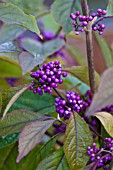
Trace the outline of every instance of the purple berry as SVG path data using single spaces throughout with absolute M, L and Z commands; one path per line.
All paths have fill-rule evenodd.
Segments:
M 77 26 L 76 22 L 72 22 L 72 24 L 75 28 L 76 24 Z
M 92 21 L 93 19 L 92 15 L 91 17 L 90 15 L 88 18 L 88 21 Z
M 76 20 L 76 16 L 72 13 L 71 12 L 70 17 L 72 20 Z
M 105 15 L 106 15 L 107 11 L 106 13 L 106 10 L 102 10 L 102 14 Z
M 98 29 L 95 25 L 92 29 L 93 31 L 97 31 Z
M 74 33 L 77 35 L 79 35 L 79 32 L 77 31 Z
M 89 24 L 85 21 L 83 22 L 82 23 L 83 26 L 87 26 Z
M 97 14 L 96 13 L 92 13 L 92 16 L 93 18 L 97 16 Z
M 81 15 L 80 14 L 80 11 L 76 11 L 75 14 L 77 16 Z
M 102 9 L 98 9 L 97 11 L 100 15 L 102 13 Z

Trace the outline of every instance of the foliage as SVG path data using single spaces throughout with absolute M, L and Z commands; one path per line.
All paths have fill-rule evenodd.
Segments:
M 111 170 L 113 167 L 113 107 L 113 52 L 109 44 L 104 37 L 99 36 L 103 34 L 105 27 L 103 20 L 106 22 L 108 18 L 113 18 L 113 0 L 96 2 L 83 0 L 79 1 L 75 0 L 54 0 L 49 4 L 43 0 L 16 0 L 2 0 L 0 3 L 0 170 L 26 170 L 76 170 L 100 170 L 105 169 Z M 107 69 L 100 75 L 96 69 L 93 69 L 93 62 L 92 33 L 94 38 L 102 53 L 103 60 Z M 84 40 L 84 34 L 86 37 L 86 48 L 83 46 Z M 101 6 L 96 9 L 100 4 L 107 9 L 101 9 Z M 92 32 L 98 31 L 99 35 Z M 94 55 L 95 62 L 97 60 Z M 72 31 L 74 28 L 74 34 Z

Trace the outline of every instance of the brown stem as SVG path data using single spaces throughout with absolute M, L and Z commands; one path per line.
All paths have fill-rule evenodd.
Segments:
M 63 99 L 63 98 L 59 92 L 54 88 L 53 88 L 56 93 L 59 97 Z
M 89 73 L 89 77 L 90 87 L 92 92 L 92 96 L 94 95 L 96 86 L 95 84 L 95 80 L 94 67 L 93 52 L 92 37 L 92 27 L 91 22 L 89 22 L 87 28 L 86 32 L 85 30 L 86 36 L 86 41 L 87 53 L 88 67 Z M 88 16 L 89 14 L 87 1 L 85 0 L 81 0 L 82 9 L 83 13 L 83 15 Z

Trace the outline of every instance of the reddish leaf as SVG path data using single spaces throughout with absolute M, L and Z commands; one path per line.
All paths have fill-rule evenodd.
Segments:
M 88 116 L 94 115 L 94 113 L 103 108 L 107 106 L 108 105 L 109 105 L 113 104 L 113 68 L 110 68 L 106 70 L 102 76 L 100 82 L 98 89 L 98 90 L 95 94 L 93 98 L 93 100 L 87 112 L 86 113 L 87 117 Z
M 42 138 L 44 134 L 47 130 L 53 123 L 56 120 L 54 119 L 50 120 L 44 121 L 37 121 L 30 124 L 23 129 L 20 135 L 19 140 L 19 154 L 17 158 L 16 162 L 18 162 L 25 156 L 39 143 L 40 143 Z

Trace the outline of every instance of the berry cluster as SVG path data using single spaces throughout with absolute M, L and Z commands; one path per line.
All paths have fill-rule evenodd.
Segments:
M 74 92 L 67 92 L 66 95 L 66 100 L 63 99 L 59 97 L 55 99 L 55 102 L 56 112 L 60 114 L 59 115 L 60 117 L 64 117 L 65 119 L 69 119 L 70 115 L 72 111 L 77 111 L 75 112 L 80 113 L 81 110 L 83 110 L 83 106 L 84 102 L 81 97 L 82 96 L 78 95 Z
M 108 166 L 112 159 L 113 145 L 113 140 L 110 138 L 105 138 L 104 140 L 105 144 L 103 148 L 98 148 L 96 147 L 96 143 L 93 143 L 91 148 L 90 145 L 87 150 L 87 153 L 90 157 L 90 161 L 91 163 L 94 162 L 97 168 L 102 168 L 106 170 L 108 170 L 107 166 Z
M 72 22 L 72 24 L 75 30 L 75 34 L 78 35 L 79 35 L 79 32 L 84 32 L 84 28 L 87 27 L 88 23 L 88 22 L 95 21 L 97 18 L 102 17 L 106 15 L 106 10 L 99 9 L 98 8 L 97 13 L 92 13 L 91 15 L 87 16 L 80 15 L 80 11 L 76 11 L 75 14 L 73 13 L 70 14 L 70 18 L 75 21 Z M 95 23 L 97 22 L 95 22 L 92 26 L 92 30 L 94 31 L 98 31 L 100 35 L 102 35 L 105 28 L 105 25 L 100 23 L 100 22 Z
M 31 77 L 35 78 L 34 82 L 33 80 L 31 87 L 30 85 L 30 90 L 33 90 L 34 94 L 38 93 L 39 95 L 43 95 L 43 90 L 46 93 L 52 93 L 52 88 L 57 88 L 58 86 L 58 84 L 62 84 L 63 82 L 62 77 L 66 77 L 67 75 L 67 73 L 62 71 L 62 66 L 58 60 L 55 60 L 57 61 L 46 63 L 48 64 L 43 64 L 42 69 L 41 67 L 38 71 L 34 72 L 31 73 Z

